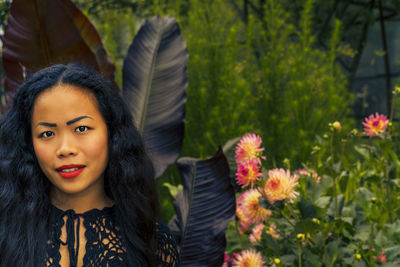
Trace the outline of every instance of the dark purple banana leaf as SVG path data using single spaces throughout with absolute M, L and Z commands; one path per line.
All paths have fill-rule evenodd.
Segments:
M 23 82 L 27 73 L 32 73 L 44 67 L 58 63 L 78 62 L 84 64 L 100 71 L 107 77 L 113 81 L 115 67 L 107 55 L 101 41 L 100 37 L 94 27 L 76 6 L 69 0 L 13 0 L 11 6 L 10 13 L 5 30 L 3 44 L 3 64 L 5 72 L 4 87 L 5 85 L 7 106 L 11 104 L 12 97 L 17 89 Z
M 183 190 L 176 196 L 174 203 L 176 215 L 170 225 L 172 231 L 177 241 L 181 251 L 182 266 L 222 266 L 224 259 L 224 253 L 226 246 L 225 232 L 230 221 L 234 219 L 235 215 L 235 195 L 229 174 L 229 166 L 226 158 L 221 148 L 212 158 L 201 160 L 190 158 L 182 158 L 178 160 L 177 165 L 180 173 L 183 186 Z
M 137 127 L 143 138 L 146 149 L 153 162 L 157 177 L 161 176 L 167 167 L 176 161 L 182 145 L 183 139 L 184 127 L 187 78 L 186 68 L 188 56 L 185 42 L 180 32 L 178 24 L 174 18 L 168 17 L 155 17 L 146 21 L 135 37 L 124 60 L 123 73 L 123 95 L 129 105 Z

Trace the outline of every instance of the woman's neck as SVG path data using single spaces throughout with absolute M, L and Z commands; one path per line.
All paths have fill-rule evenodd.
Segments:
M 83 213 L 89 210 L 96 209 L 102 209 L 105 207 L 110 207 L 114 204 L 112 200 L 107 196 L 105 192 L 104 187 L 89 187 L 88 189 L 75 194 L 69 194 L 60 190 L 53 186 L 50 193 L 50 199 L 52 204 L 59 209 L 63 210 L 67 210 L 71 209 L 78 213 Z

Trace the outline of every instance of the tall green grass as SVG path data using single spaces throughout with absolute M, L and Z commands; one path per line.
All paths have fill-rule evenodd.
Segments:
M 187 110 L 187 120 L 183 154 L 189 156 L 205 157 L 214 153 L 219 145 L 234 137 L 255 131 L 264 137 L 269 166 L 280 165 L 286 156 L 296 164 L 306 161 L 311 149 L 315 134 L 322 134 L 327 128 L 329 122 L 342 119 L 349 115 L 349 106 L 352 98 L 346 89 L 346 79 L 340 68 L 335 64 L 336 51 L 340 38 L 340 22 L 335 23 L 329 50 L 318 49 L 315 44 L 312 29 L 313 1 L 307 1 L 304 5 L 299 25 L 295 24 L 291 18 L 292 14 L 281 6 L 277 0 L 266 1 L 263 20 L 250 13 L 247 23 L 243 22 L 239 15 L 227 1 L 217 0 L 213 1 L 191 1 L 187 16 L 178 17 L 187 43 L 190 56 L 188 69 L 189 79 Z

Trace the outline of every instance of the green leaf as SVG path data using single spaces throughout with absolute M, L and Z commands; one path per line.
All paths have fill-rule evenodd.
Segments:
M 398 264 L 390 263 L 392 262 L 388 262 L 383 264 L 380 266 L 387 267 L 398 267 Z
M 331 198 L 330 196 L 324 196 L 319 198 L 315 201 L 315 205 L 323 209 L 324 209 L 330 204 Z
M 385 248 L 386 254 L 392 258 L 395 258 L 400 256 L 400 245 L 396 245 L 394 246 Z
M 375 236 L 374 241 L 375 245 L 378 247 L 383 247 L 385 246 L 387 241 L 387 237 L 385 235 L 382 230 L 378 230 L 378 231 Z
M 295 228 L 295 232 L 298 233 L 310 233 L 310 234 L 318 232 L 320 230 L 320 226 L 319 225 L 312 222 L 312 220 L 308 219 L 304 219 L 306 220 L 302 220 L 296 223 Z
M 252 245 L 249 240 L 248 236 L 244 234 L 238 234 L 238 228 L 237 224 L 235 220 L 232 220 L 228 225 L 226 233 L 226 237 L 227 245 L 226 251 L 229 255 L 235 252 L 240 252 L 243 248 L 244 247 L 248 247 Z
M 275 255 L 278 255 L 279 253 L 279 246 L 278 241 L 272 238 L 271 235 L 265 233 L 267 232 L 263 231 L 262 237 L 262 241 L 263 247 L 266 247 L 273 251 Z
M 322 264 L 321 257 L 308 249 L 304 249 L 304 251 L 302 259 L 304 262 L 303 266 L 309 266 L 318 267 L 322 266 Z
M 369 159 L 370 157 L 370 150 L 366 147 L 361 145 L 357 145 L 355 146 L 354 147 L 355 151 L 356 151 L 362 156 L 366 159 Z
M 354 267 L 367 267 L 366 263 L 362 260 L 358 261 L 355 261 L 354 263 Z
M 338 239 L 327 244 L 326 248 L 327 250 L 328 261 L 330 264 L 330 266 L 334 266 L 334 264 L 338 258 L 340 254 L 339 253 L 339 249 L 340 241 L 339 243 Z
M 389 236 L 394 236 L 392 235 L 399 234 L 400 232 L 400 221 L 398 218 L 396 221 L 391 224 L 387 224 L 387 231 Z
M 318 217 L 316 209 L 313 203 L 310 201 L 303 198 L 301 198 L 301 199 L 298 203 L 298 207 L 300 211 L 301 215 L 303 219 L 309 219 Z
M 326 193 L 333 185 L 333 181 L 332 177 L 331 177 L 327 175 L 322 175 L 321 179 L 321 183 L 319 184 L 315 184 L 316 189 L 315 196 L 317 198 L 318 198 L 326 194 Z
M 356 196 L 357 202 L 358 204 L 365 209 L 367 207 L 371 200 L 374 196 L 374 194 L 367 189 L 363 187 L 357 190 Z
M 166 182 L 162 184 L 164 185 L 163 186 L 167 187 L 172 197 L 173 195 L 174 199 L 180 190 L 181 191 L 183 188 L 184 187 L 180 184 L 176 186 L 173 185 L 167 182 Z
M 341 221 L 342 220 L 347 223 L 351 225 L 353 224 L 353 222 L 354 218 L 352 217 L 341 217 Z
M 357 230 L 356 228 L 356 234 L 354 236 L 354 240 L 358 240 L 364 242 L 368 241 L 370 237 L 370 225 L 368 224 L 363 224 L 365 225 L 361 225 Z
M 344 205 L 344 196 L 345 195 L 341 194 L 337 196 L 337 202 L 338 206 L 337 208 L 339 216 L 341 216 Z M 334 198 L 332 198 L 332 200 L 328 209 L 327 212 L 328 215 L 334 217 L 335 215 L 335 213 L 336 203 Z
M 292 254 L 287 254 L 289 255 L 284 255 L 280 257 L 281 263 L 285 266 L 293 266 L 294 264 L 294 262 L 297 258 L 297 256 Z
M 341 163 L 340 161 L 334 164 L 333 165 L 333 169 L 336 174 L 339 174 L 341 169 Z

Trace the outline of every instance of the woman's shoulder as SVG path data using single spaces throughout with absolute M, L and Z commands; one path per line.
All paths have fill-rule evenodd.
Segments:
M 166 224 L 161 221 L 158 221 L 158 226 L 157 237 L 158 241 L 157 254 L 157 262 L 158 262 L 157 266 L 166 267 L 171 267 L 180 266 L 179 252 L 178 247 L 174 238 L 169 228 Z

